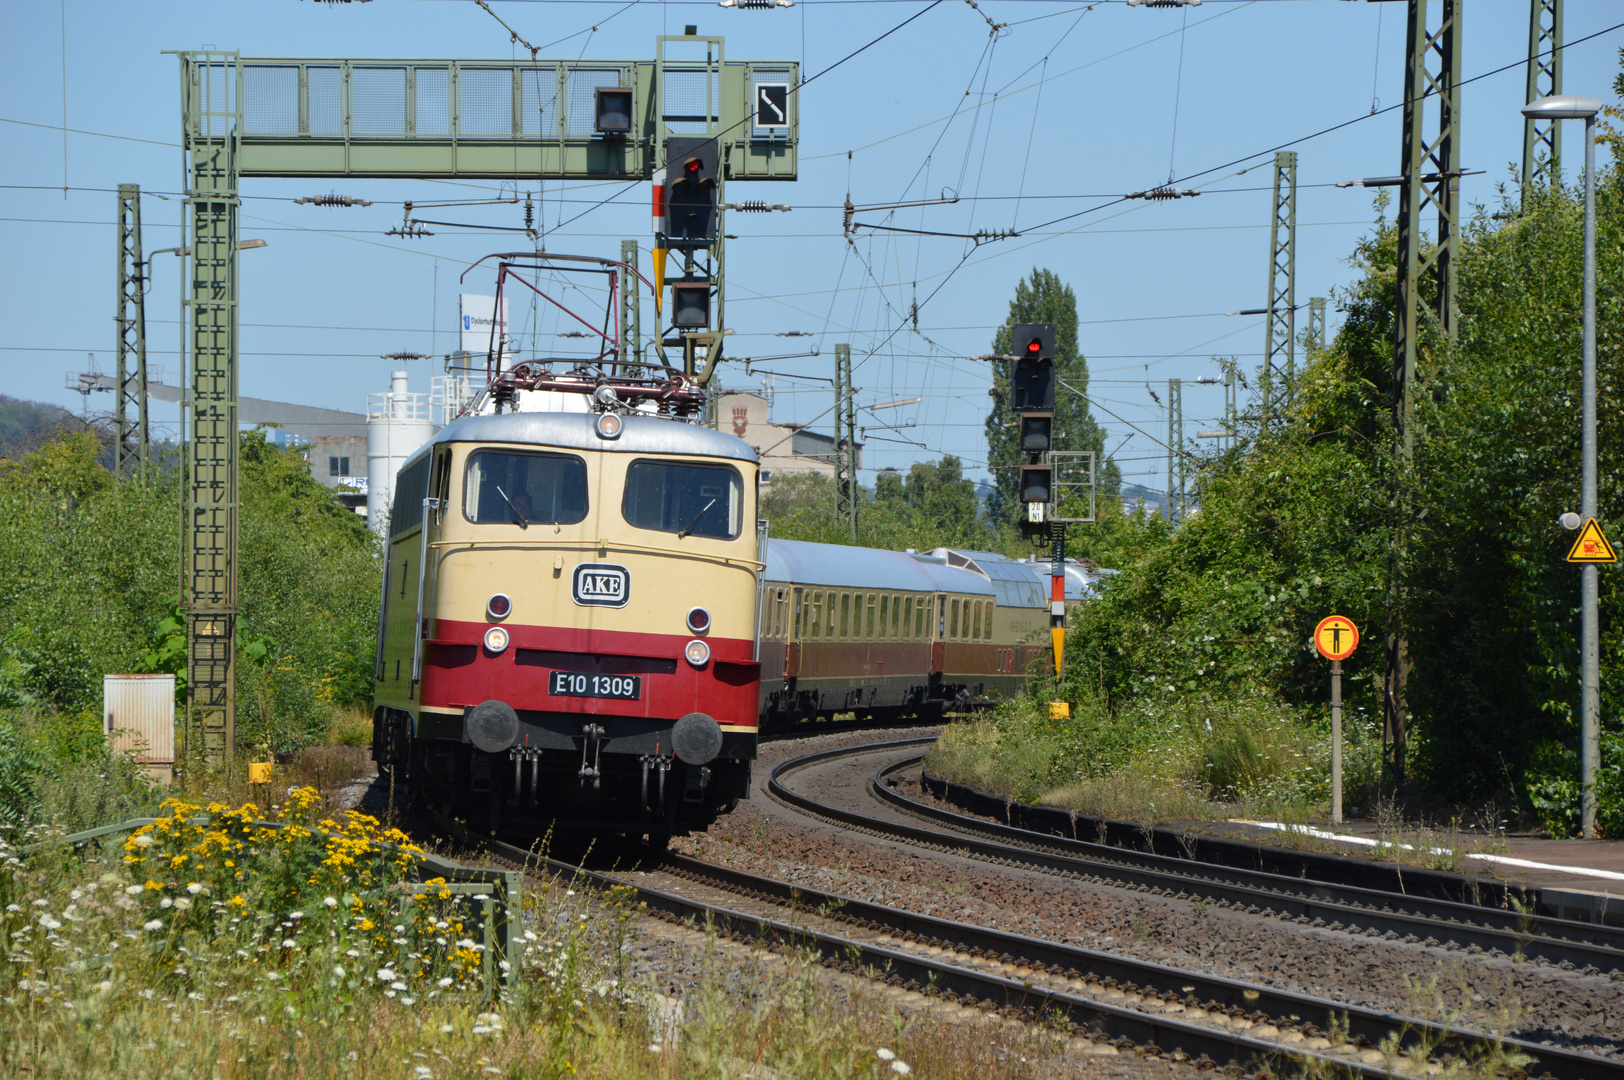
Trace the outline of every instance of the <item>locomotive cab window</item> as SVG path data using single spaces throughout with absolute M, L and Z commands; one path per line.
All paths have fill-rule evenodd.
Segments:
M 577 457 L 533 453 L 483 450 L 470 455 L 466 473 L 463 516 L 473 524 L 575 524 L 585 519 L 587 507 L 585 463 Z
M 729 467 L 645 460 L 633 462 L 628 470 L 623 505 L 623 514 L 627 522 L 637 528 L 725 540 L 735 539 L 740 533 L 743 504 L 743 488 L 738 472 Z

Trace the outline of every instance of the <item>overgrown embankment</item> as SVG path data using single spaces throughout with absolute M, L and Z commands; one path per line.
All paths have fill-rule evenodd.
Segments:
M 1079 783 L 1107 801 L 1151 777 L 1163 792 L 1227 801 L 1237 786 L 1212 780 L 1227 743 L 1254 764 L 1278 760 L 1287 746 L 1312 770 L 1324 744 L 1328 666 L 1308 645 L 1316 620 L 1338 612 L 1360 625 L 1365 641 L 1345 666 L 1344 692 L 1351 731 L 1372 732 L 1382 711 L 1385 633 L 1402 625 L 1409 663 L 1403 748 L 1375 781 L 1413 800 L 1517 807 L 1558 835 L 1572 835 L 1577 816 L 1578 576 L 1562 558 L 1572 539 L 1555 522 L 1578 504 L 1583 205 L 1581 194 L 1557 188 L 1478 216 L 1460 236 L 1457 335 L 1452 341 L 1428 321 L 1421 334 L 1410 424 L 1413 465 L 1401 467 L 1391 415 L 1397 241 L 1385 214 L 1351 256 L 1360 277 L 1335 297 L 1345 320 L 1331 343 L 1310 355 L 1282 416 L 1244 415 L 1237 447 L 1199 461 L 1199 511 L 1173 531 L 1127 518 L 1075 530 L 1083 550 L 1108 547 L 1122 572 L 1073 619 L 1060 695 L 1079 719 L 1058 727 L 1036 718 L 1037 703 L 1010 706 L 985 724 L 953 735 L 938 753 L 941 766 L 1022 792 L 1056 797 Z M 1624 178 L 1616 163 L 1598 174 L 1598 369 L 1603 402 L 1624 384 Z M 1599 820 L 1607 835 L 1624 836 L 1624 645 L 1606 628 L 1624 620 L 1624 578 L 1615 566 L 1601 571 L 1603 750 Z M 1624 413 L 1603 407 L 1599 422 L 1600 520 L 1624 522 Z M 1318 780 L 1279 790 L 1255 783 L 1249 788 L 1323 810 L 1325 785 Z M 1396 604 L 1389 589 L 1393 559 L 1400 568 Z

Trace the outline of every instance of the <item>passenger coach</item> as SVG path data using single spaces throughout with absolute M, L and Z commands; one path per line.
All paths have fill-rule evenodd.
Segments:
M 746 443 L 709 429 L 653 416 L 549 412 L 473 416 L 448 425 L 399 474 L 389 533 L 376 676 L 374 757 L 448 808 L 499 823 L 542 822 L 645 834 L 656 842 L 708 824 L 746 793 L 758 730 L 757 600 L 761 562 L 755 520 L 757 457 Z
M 1046 654 L 1048 607 L 1040 580 L 1028 566 L 995 554 L 939 549 L 929 555 L 772 539 L 767 546 L 761 637 L 763 723 L 771 727 L 843 712 L 884 719 L 908 713 L 935 720 L 948 709 L 975 708 L 1020 691 L 1033 659 Z

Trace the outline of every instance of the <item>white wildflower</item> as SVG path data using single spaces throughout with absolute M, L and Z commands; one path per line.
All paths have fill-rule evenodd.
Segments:
M 399 991 L 406 991 L 408 988 L 407 984 L 403 981 L 395 981 L 390 984 L 392 989 Z
M 454 1026 L 450 1024 L 442 1024 L 440 1028 L 441 1033 L 449 1034 L 454 1032 L 455 1030 Z
M 140 847 L 145 848 L 152 846 L 155 841 L 150 834 L 141 834 L 133 838 L 135 843 Z
M 303 911 L 296 910 L 289 913 L 288 918 L 295 920 L 299 919 L 303 917 Z
M 899 1059 L 892 1062 L 891 1067 L 892 1071 L 899 1075 L 905 1076 L 911 1073 L 911 1069 L 906 1062 Z
M 448 976 L 439 979 L 437 985 L 441 988 L 446 988 L 451 986 L 453 982 L 452 978 Z
M 163 924 L 160 919 L 154 918 L 144 924 L 144 929 L 149 932 L 154 931 L 158 931 L 163 928 Z
M 341 965 L 334 965 L 333 973 L 336 977 L 341 979 L 345 977 L 347 973 L 345 968 Z
M 385 967 L 376 972 L 376 977 L 379 981 L 386 982 L 394 982 L 398 977 L 392 968 Z
M 292 948 L 296 947 L 297 943 L 294 939 L 289 938 L 282 941 L 281 944 L 283 948 Z
M 470 938 L 464 938 L 458 940 L 456 944 L 459 949 L 476 949 L 481 948 Z
M 145 886 L 141 884 L 135 884 L 128 887 L 124 890 L 127 895 L 132 896 L 136 896 L 145 891 Z
M 404 996 L 399 999 L 403 1005 L 410 1006 L 414 1005 L 416 1002 L 416 998 L 409 996 Z
M 657 1054 L 662 1052 L 661 1044 L 657 1043 L 652 1043 L 647 1046 L 648 1052 Z
M 323 901 L 324 905 L 330 909 L 336 908 L 339 902 L 336 897 L 328 896 Z
M 168 909 L 173 906 L 174 902 L 170 897 L 164 897 L 160 902 L 160 908 Z
M 189 910 L 193 903 L 188 899 L 183 897 L 174 900 L 174 907 L 178 910 Z
M 48 915 L 42 915 L 39 920 L 40 925 L 49 930 L 55 930 L 61 927 L 61 922 Z
M 352 948 L 345 951 L 345 955 L 351 958 L 357 958 L 361 955 L 357 949 Z
M 896 1056 L 893 1051 L 887 1048 L 880 1048 L 875 1052 L 881 1060 L 888 1061 L 894 1060 Z
M 197 895 L 203 891 L 203 886 L 199 883 L 193 882 L 186 885 L 187 892 L 193 895 Z

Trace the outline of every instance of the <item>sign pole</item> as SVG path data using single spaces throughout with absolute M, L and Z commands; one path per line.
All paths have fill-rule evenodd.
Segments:
M 1332 825 L 1343 824 L 1343 751 L 1341 685 L 1342 667 L 1340 660 L 1335 660 L 1331 668 L 1331 714 L 1332 736 L 1331 780 L 1332 790 Z
M 1343 821 L 1343 743 L 1342 720 L 1342 661 L 1353 654 L 1359 642 L 1358 628 L 1350 619 L 1339 615 L 1332 615 L 1321 619 L 1314 630 L 1313 645 L 1322 656 L 1332 662 L 1330 693 L 1331 726 L 1331 820 L 1333 825 L 1341 825 Z

